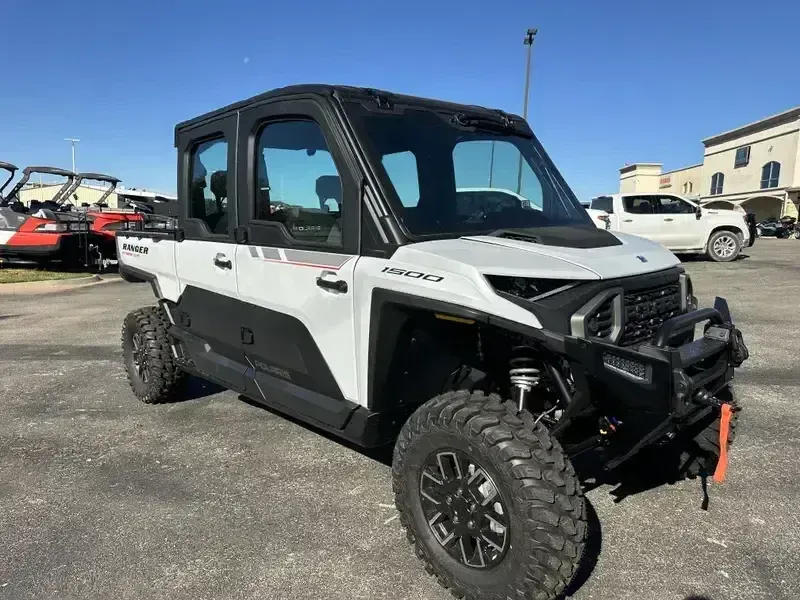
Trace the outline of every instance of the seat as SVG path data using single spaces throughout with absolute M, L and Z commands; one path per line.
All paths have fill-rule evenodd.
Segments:
M 193 171 L 193 178 L 190 184 L 190 217 L 206 220 L 206 213 L 205 196 L 204 191 L 206 187 L 206 181 L 207 171 L 197 157 L 196 159 Z
M 324 175 L 317 178 L 316 183 L 316 193 L 319 199 L 320 209 L 324 212 L 329 212 L 330 210 L 326 204 L 327 200 L 332 199 L 336 201 L 339 213 L 341 212 L 342 194 L 341 182 L 338 175 Z
M 217 211 L 214 215 L 210 215 L 207 220 L 210 229 L 215 233 L 227 233 L 227 202 L 228 196 L 227 175 L 227 171 L 218 170 L 212 173 L 210 180 L 210 190 L 216 203 Z
M 334 246 L 342 246 L 342 240 L 341 216 L 342 204 L 342 191 L 340 178 L 336 175 L 324 175 L 316 179 L 316 193 L 318 197 L 321 209 L 323 213 L 329 213 L 330 209 L 326 203 L 330 199 L 336 201 L 339 215 L 335 217 L 325 243 Z

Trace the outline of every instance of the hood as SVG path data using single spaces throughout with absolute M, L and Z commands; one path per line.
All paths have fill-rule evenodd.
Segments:
M 593 248 L 573 248 L 492 236 L 470 236 L 457 239 L 428 241 L 401 247 L 393 257 L 399 260 L 434 267 L 444 267 L 454 271 L 460 270 L 453 264 L 444 266 L 441 260 L 468 265 L 485 274 L 510 275 L 559 279 L 579 279 L 584 280 L 617 278 L 654 272 L 677 266 L 681 263 L 674 254 L 659 244 L 636 236 L 612 232 L 619 244 Z

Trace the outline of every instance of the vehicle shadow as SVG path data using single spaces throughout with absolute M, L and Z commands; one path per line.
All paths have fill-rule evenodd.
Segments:
M 263 404 L 244 396 L 240 395 L 239 400 L 246 404 L 265 411 L 275 416 L 293 423 L 317 435 L 321 436 L 342 446 L 352 450 L 370 459 L 380 463 L 391 468 L 394 443 L 375 448 L 365 448 L 340 437 L 323 429 L 296 418 L 286 413 Z
M 677 461 L 667 454 L 655 457 L 635 457 L 617 469 L 609 472 L 602 469 L 603 460 L 598 456 L 587 453 L 573 461 L 577 473 L 586 493 L 606 485 L 611 488 L 609 492 L 615 504 L 623 502 L 626 498 L 668 485 L 673 485 L 687 478 L 680 470 Z M 696 478 L 698 489 L 699 509 L 708 510 L 710 499 L 708 492 L 707 480 L 710 474 Z
M 225 388 L 218 385 L 195 376 L 188 376 L 184 384 L 183 392 L 181 395 L 181 401 L 187 401 L 200 399 L 225 391 Z

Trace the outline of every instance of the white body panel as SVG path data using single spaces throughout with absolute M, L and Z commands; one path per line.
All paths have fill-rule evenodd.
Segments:
M 14 231 L 0 231 L 0 244 L 6 244 L 9 240 L 16 232 Z
M 359 257 L 349 255 L 255 246 L 239 245 L 236 249 L 237 278 L 240 299 L 245 302 L 294 317 L 305 325 L 328 365 L 344 397 L 354 402 L 359 402 L 357 366 L 367 364 L 356 360 L 354 316 L 354 273 Z M 344 281 L 349 288 L 346 294 L 317 286 L 317 277 L 333 281 Z
M 188 285 L 234 298 L 238 298 L 236 278 L 236 246 L 229 243 L 193 240 L 185 240 L 175 245 L 175 263 L 181 292 Z M 231 261 L 231 268 L 221 268 L 215 264 L 215 258 Z
M 175 255 L 177 243 L 173 240 L 118 236 L 116 240 L 119 263 L 135 268 L 155 276 L 157 284 L 163 298 L 176 302 L 180 296 L 182 289 L 178 280 L 175 262 Z

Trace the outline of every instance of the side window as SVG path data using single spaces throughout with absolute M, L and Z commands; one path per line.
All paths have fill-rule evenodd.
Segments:
M 690 204 L 679 198 L 672 196 L 659 196 L 660 210 L 660 214 L 691 214 L 695 212 L 695 208 Z
M 320 127 L 314 121 L 284 121 L 268 124 L 262 129 L 257 138 L 257 178 L 256 219 L 281 222 L 296 240 L 338 247 L 342 245 L 342 188 L 339 175 Z
M 630 196 L 623 198 L 623 201 L 625 212 L 633 214 L 653 214 L 653 208 L 649 197 L 643 197 Z
M 228 144 L 226 140 L 221 138 L 201 142 L 194 147 L 191 157 L 189 218 L 197 218 L 205 222 L 210 232 L 217 234 L 226 234 L 228 230 Z
M 419 189 L 419 180 L 416 156 L 411 151 L 403 151 L 390 154 L 387 154 L 382 157 L 382 163 L 394 186 L 402 205 L 407 208 L 411 208 L 416 207 L 419 201 L 420 194 Z
M 613 215 L 613 198 L 606 196 L 596 198 L 591 201 L 591 208 L 597 210 L 601 210 Z

